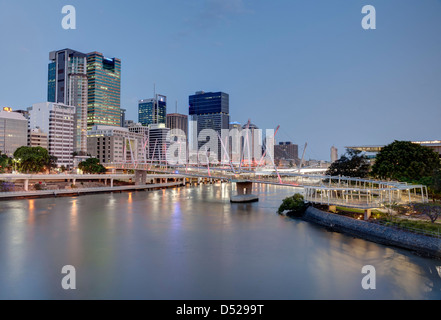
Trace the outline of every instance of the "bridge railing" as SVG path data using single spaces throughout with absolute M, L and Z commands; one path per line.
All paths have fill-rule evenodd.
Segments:
M 165 166 L 158 164 L 146 163 L 130 164 L 126 163 L 124 164 L 113 164 L 113 167 L 119 169 L 146 170 L 159 173 L 178 174 L 190 177 L 215 178 L 228 180 L 232 181 L 237 180 L 248 180 L 253 182 L 305 188 L 306 200 L 310 202 L 326 204 L 350 205 L 368 207 L 379 207 L 383 203 L 395 203 L 428 202 L 428 197 L 427 187 L 419 185 L 412 185 L 395 181 L 383 181 L 348 177 L 319 175 L 315 174 L 285 173 L 275 174 L 271 172 L 259 172 L 243 170 L 240 174 L 227 167 L 214 167 L 210 168 L 206 167 L 182 165 L 178 166 Z

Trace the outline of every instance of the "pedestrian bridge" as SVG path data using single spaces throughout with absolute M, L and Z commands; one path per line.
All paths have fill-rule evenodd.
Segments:
M 192 179 L 204 179 L 228 181 L 233 183 L 247 181 L 252 183 L 267 184 L 300 188 L 306 202 L 331 206 L 339 206 L 363 209 L 367 210 L 395 204 L 406 204 L 418 202 L 428 202 L 428 191 L 426 186 L 420 185 L 414 185 L 393 181 L 384 181 L 335 176 L 328 176 L 321 174 L 307 174 L 288 172 L 281 172 L 276 169 L 272 171 L 265 170 L 242 170 L 238 172 L 234 168 L 222 167 L 170 166 L 143 164 L 107 164 L 107 168 L 116 172 L 120 170 L 150 173 L 166 175 L 184 176 L 188 181 Z

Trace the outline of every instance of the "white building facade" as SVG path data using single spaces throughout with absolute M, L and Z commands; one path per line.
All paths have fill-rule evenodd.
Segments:
M 62 104 L 47 102 L 35 104 L 29 109 L 29 130 L 40 128 L 41 131 L 48 134 L 48 150 L 50 155 L 57 157 L 57 164 L 59 167 L 63 166 L 67 168 L 73 168 L 74 137 L 75 133 L 75 115 L 76 109 L 75 107 Z
M 19 148 L 23 146 L 27 146 L 27 120 L 23 116 L 23 115 L 15 112 L 5 111 L 0 111 L 0 151 L 10 157 L 12 157 L 15 151 Z

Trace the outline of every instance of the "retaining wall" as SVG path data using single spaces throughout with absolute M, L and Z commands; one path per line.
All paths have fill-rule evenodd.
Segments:
M 307 221 L 323 226 L 332 230 L 367 240 L 386 245 L 407 249 L 424 256 L 441 259 L 441 239 L 434 238 L 427 236 L 417 234 L 367 222 L 324 212 L 313 207 L 309 207 L 302 218 Z

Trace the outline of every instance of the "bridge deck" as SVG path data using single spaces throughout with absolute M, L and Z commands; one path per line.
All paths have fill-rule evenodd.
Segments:
M 305 174 L 261 171 L 259 172 L 242 170 L 239 175 L 236 170 L 229 168 L 212 167 L 214 168 L 183 166 L 166 166 L 147 164 L 126 164 L 112 164 L 108 167 L 117 170 L 145 170 L 153 173 L 164 174 L 178 174 L 187 178 L 218 179 L 232 182 L 245 181 L 256 183 L 291 187 L 304 189 L 305 201 L 312 203 L 343 206 L 364 209 L 376 208 L 395 203 L 404 204 L 415 202 L 428 202 L 428 196 L 427 187 L 420 185 L 414 185 L 393 181 L 380 181 L 376 180 L 345 177 L 335 177 L 316 174 Z

